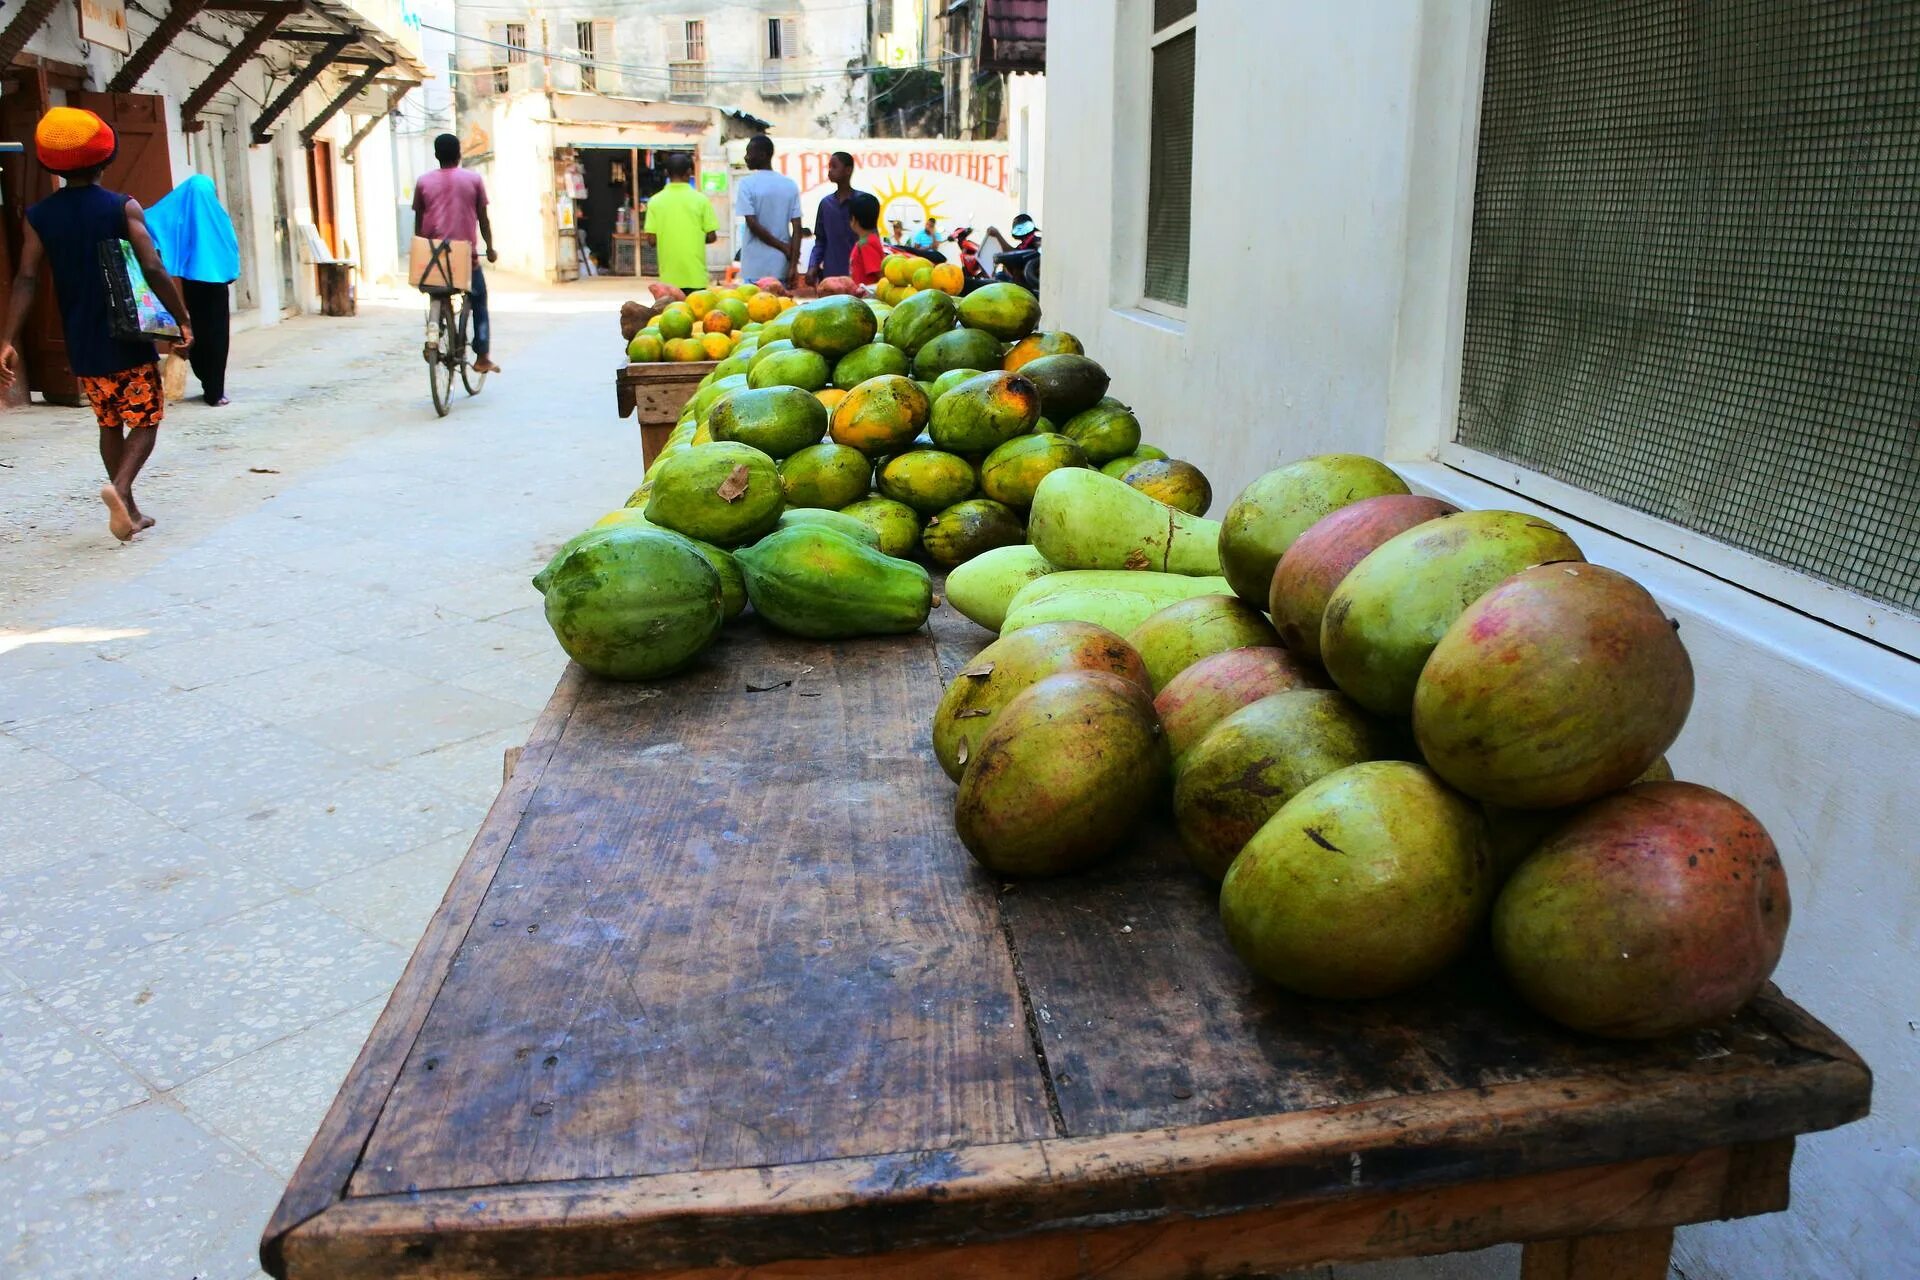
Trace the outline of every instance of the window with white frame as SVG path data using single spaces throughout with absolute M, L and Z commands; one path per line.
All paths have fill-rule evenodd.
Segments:
M 805 86 L 799 70 L 800 37 L 798 17 L 789 15 L 769 16 L 765 19 L 763 58 L 763 87 L 768 93 L 777 94 L 797 93 Z
M 1920 613 L 1920 75 L 1920 6 L 1823 5 L 1727 0 L 1703 10 L 1659 0 L 1491 0 L 1457 418 L 1449 460 L 1464 467 L 1561 483 L 1876 602 Z
M 523 76 L 527 57 L 526 25 L 521 22 L 489 24 L 488 37 L 492 44 L 492 89 L 497 94 L 509 93 L 515 86 L 515 80 Z M 523 68 L 517 75 L 512 69 L 515 65 Z
M 1143 292 L 1146 301 L 1181 309 L 1187 303 L 1190 252 L 1192 153 L 1196 33 L 1196 0 L 1153 0 L 1150 83 L 1151 88 L 1145 253 Z
M 669 96 L 678 99 L 701 99 L 706 94 L 706 47 L 704 21 L 699 19 L 684 19 L 669 23 Z

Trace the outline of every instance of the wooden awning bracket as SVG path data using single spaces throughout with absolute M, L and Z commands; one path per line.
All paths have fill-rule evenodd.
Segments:
M 107 91 L 117 93 L 132 92 L 140 78 L 152 67 L 162 51 L 182 33 L 205 6 L 205 0 L 174 0 L 168 10 L 141 44 L 108 82 Z
M 383 119 L 397 119 L 399 103 L 415 86 L 416 82 L 409 81 L 390 86 L 386 111 L 368 118 L 353 134 L 342 150 L 341 156 L 344 161 L 351 163 L 359 146 Z
M 58 0 L 26 0 L 25 4 L 14 14 L 0 33 L 0 68 L 8 67 L 29 41 L 49 19 Z
M 242 38 L 199 86 L 187 98 L 180 110 L 182 130 L 188 132 L 196 131 L 201 127 L 197 117 L 249 59 L 255 55 L 275 33 L 282 22 L 298 13 L 305 5 L 298 0 L 285 3 L 249 5 L 245 11 L 259 13 L 259 20 Z M 218 10 L 238 10 L 239 6 L 228 0 L 210 0 L 207 7 Z
M 271 127 L 289 105 L 359 38 L 356 34 L 336 35 L 320 46 L 302 68 L 294 75 L 254 122 L 251 133 L 253 144 L 260 145 L 269 142 L 273 136 Z
M 369 58 L 365 60 L 363 70 L 349 80 L 328 104 L 310 120 L 300 135 L 303 147 L 311 148 L 317 135 L 345 105 L 365 90 L 392 63 Z M 337 59 L 344 62 L 351 59 Z

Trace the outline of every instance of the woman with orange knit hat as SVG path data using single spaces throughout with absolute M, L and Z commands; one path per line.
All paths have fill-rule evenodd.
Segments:
M 133 494 L 133 483 L 152 452 L 165 404 L 153 341 L 117 339 L 110 326 L 111 302 L 100 265 L 99 245 L 127 240 L 156 296 L 180 320 L 180 349 L 192 342 L 184 300 L 154 247 L 139 202 L 99 186 L 98 179 L 117 151 L 117 140 L 111 127 L 91 111 L 56 106 L 40 120 L 34 136 L 41 166 L 64 179 L 64 187 L 27 209 L 20 263 L 0 340 L 0 387 L 10 386 L 17 374 L 16 340 L 35 293 L 42 259 L 51 267 L 70 365 L 95 414 L 100 434 L 99 445 L 110 483 L 100 491 L 114 536 L 125 542 L 155 522 L 140 511 Z

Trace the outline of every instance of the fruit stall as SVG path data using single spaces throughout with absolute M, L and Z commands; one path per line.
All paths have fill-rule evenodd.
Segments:
M 1535 515 L 1459 509 L 1415 493 L 1373 458 L 1304 458 L 1251 481 L 1213 522 L 1207 478 L 1151 445 L 1101 367 L 1014 285 L 958 300 L 931 288 L 882 302 L 828 297 L 754 322 L 699 387 L 629 503 L 563 544 L 533 581 L 570 665 L 262 1239 L 266 1269 L 289 1277 L 1208 1277 L 1524 1243 L 1528 1278 L 1663 1280 L 1674 1226 L 1783 1209 L 1796 1138 L 1867 1114 L 1871 1074 L 1851 1050 L 1768 982 L 1788 933 L 1789 886 L 1770 838 L 1737 799 L 1675 778 L 1663 755 L 1683 729 L 1696 673 L 1656 600 Z

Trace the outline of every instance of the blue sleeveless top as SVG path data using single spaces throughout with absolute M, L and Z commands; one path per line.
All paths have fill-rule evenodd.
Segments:
M 63 324 L 69 366 L 79 376 L 106 376 L 158 360 L 156 348 L 151 341 L 126 342 L 113 339 L 109 325 L 109 305 L 98 257 L 98 243 L 126 238 L 125 196 L 94 185 L 64 187 L 28 209 L 26 217 L 44 245 Z

